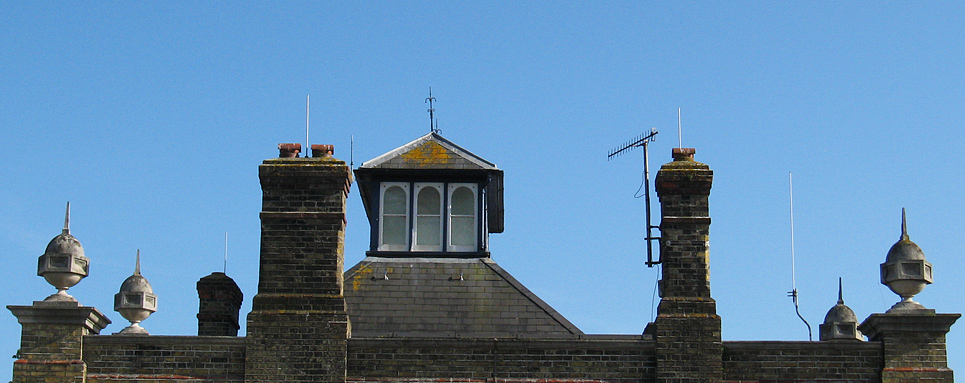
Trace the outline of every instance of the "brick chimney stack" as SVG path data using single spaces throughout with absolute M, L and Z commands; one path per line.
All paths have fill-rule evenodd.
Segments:
M 239 313 L 243 298 L 243 293 L 233 279 L 221 272 L 215 272 L 210 275 L 202 278 L 197 282 L 197 289 L 199 297 L 198 336 L 236 336 L 239 329 Z
M 310 157 L 296 157 L 300 144 L 279 145 L 280 157 L 267 160 L 258 168 L 263 194 L 261 249 L 258 294 L 254 297 L 252 312 L 248 315 L 245 381 L 270 382 L 345 382 L 347 339 L 350 332 L 343 294 L 344 235 L 346 198 L 352 181 L 350 170 L 345 162 L 328 156 Z
M 708 199 L 712 185 L 713 173 L 707 165 L 694 161 L 694 148 L 674 148 L 672 152 L 674 161 L 663 165 L 656 176 L 655 185 L 661 206 L 661 248 L 660 257 L 662 264 L 661 299 L 654 325 L 657 357 L 657 382 L 719 382 L 723 379 L 722 360 L 721 321 L 716 312 L 716 302 L 711 298 L 709 272 L 709 231 L 710 223 Z

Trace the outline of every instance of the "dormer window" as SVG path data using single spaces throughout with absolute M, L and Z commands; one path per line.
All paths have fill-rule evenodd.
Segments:
M 479 252 L 478 185 L 474 183 L 409 182 L 381 182 L 380 217 L 378 251 L 449 252 Z
M 371 225 L 370 256 L 391 257 L 488 257 L 488 234 L 503 232 L 503 172 L 493 164 L 445 139 L 433 132 L 364 163 L 355 172 L 368 219 Z

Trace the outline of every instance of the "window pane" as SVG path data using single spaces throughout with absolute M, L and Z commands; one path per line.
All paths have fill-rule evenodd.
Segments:
M 454 246 L 475 246 L 475 234 L 474 225 L 475 221 L 474 217 L 451 217 L 451 244 Z
M 392 186 L 385 191 L 383 202 L 383 214 L 406 214 L 406 192 L 400 187 L 396 186 Z
M 458 185 L 450 185 L 456 189 L 451 189 L 449 211 L 450 232 L 448 242 L 452 251 L 476 251 L 477 249 L 476 195 L 474 189 L 468 186 Z
M 418 194 L 418 214 L 421 215 L 425 214 L 436 215 L 440 215 L 441 206 L 440 195 L 439 191 L 437 189 L 430 187 L 423 187 Z
M 454 191 L 452 195 L 452 200 L 451 204 L 452 208 L 451 215 L 475 215 L 475 199 L 472 191 L 466 187 L 460 187 Z
M 435 246 L 441 249 L 441 227 L 440 229 L 441 217 L 437 216 L 419 216 L 417 226 L 418 233 L 417 237 L 416 244 L 422 246 Z
M 384 216 L 382 223 L 382 244 L 395 245 L 406 245 L 406 216 Z

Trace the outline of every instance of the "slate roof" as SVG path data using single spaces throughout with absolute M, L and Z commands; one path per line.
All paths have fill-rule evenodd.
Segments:
M 454 259 L 450 258 L 390 258 L 368 257 L 345 273 L 345 287 L 344 292 L 353 337 L 450 337 L 473 338 L 511 337 L 526 338 L 572 337 L 582 334 L 580 330 L 531 292 L 489 258 Z
M 429 133 L 395 149 L 362 164 L 359 169 L 377 168 L 388 169 L 470 169 L 497 170 L 496 165 L 462 148 L 434 132 Z

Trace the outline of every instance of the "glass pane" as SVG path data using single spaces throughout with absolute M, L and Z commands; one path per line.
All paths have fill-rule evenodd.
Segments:
M 475 232 L 474 227 L 475 217 L 451 217 L 451 245 L 456 246 L 475 246 Z
M 417 214 L 421 215 L 425 214 L 440 215 L 441 205 L 441 200 L 439 191 L 437 189 L 430 187 L 425 187 L 420 190 L 418 194 L 418 209 Z
M 406 214 L 406 192 L 400 187 L 396 186 L 392 186 L 385 191 L 383 201 L 383 214 Z
M 406 216 L 383 216 L 382 225 L 382 244 L 401 245 L 406 245 Z
M 452 208 L 451 215 L 475 215 L 475 199 L 472 191 L 467 187 L 460 187 L 453 192 L 451 204 Z
M 440 224 L 441 217 L 437 216 L 419 216 L 417 220 L 417 226 L 418 234 L 416 244 L 422 246 L 438 246 L 441 250 L 441 231 Z

